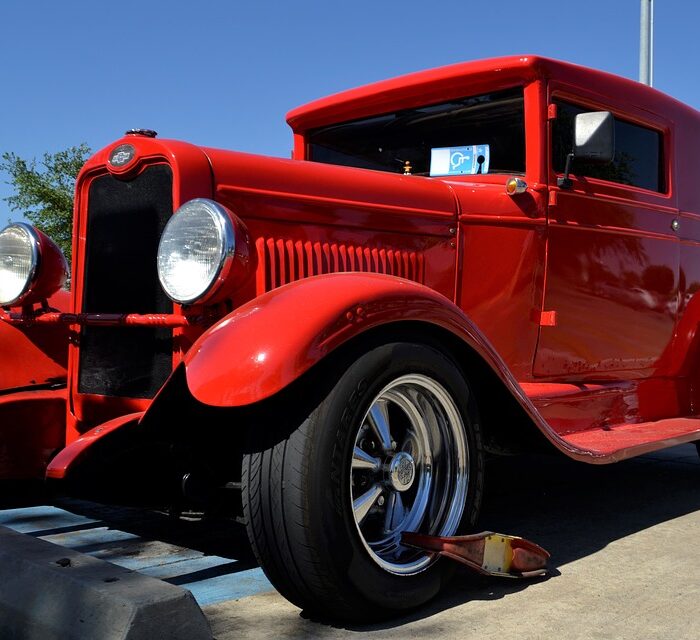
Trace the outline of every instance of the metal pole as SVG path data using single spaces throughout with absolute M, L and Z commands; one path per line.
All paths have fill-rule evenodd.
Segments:
M 649 86 L 653 86 L 654 64 L 654 0 L 650 0 L 650 10 L 649 23 L 650 27 L 649 40 L 649 46 L 650 50 L 649 57 Z
M 650 86 L 652 82 L 652 57 L 653 37 L 652 33 L 653 17 L 653 0 L 641 0 L 640 5 L 640 47 L 639 70 L 639 81 Z

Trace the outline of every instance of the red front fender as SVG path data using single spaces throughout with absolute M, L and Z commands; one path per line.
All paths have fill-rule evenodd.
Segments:
M 474 349 L 503 377 L 510 377 L 507 369 L 488 342 L 459 308 L 442 295 L 420 284 L 380 274 L 341 273 L 325 275 L 301 280 L 272 291 L 237 309 L 201 336 L 188 353 L 185 360 L 187 384 L 192 394 L 200 402 L 214 406 L 243 406 L 268 398 L 284 388 L 339 346 L 361 333 L 380 325 L 400 321 L 421 321 L 441 326 L 459 336 Z M 511 387 L 518 390 L 518 385 L 511 378 Z
M 69 331 L 67 325 L 40 326 L 36 324 L 18 326 L 2 320 L 3 313 L 0 309 L 0 391 L 8 391 L 12 389 L 28 390 L 34 387 L 50 384 L 65 383 L 68 352 Z M 51 308 L 64 312 L 69 310 L 69 293 L 61 290 L 52 296 L 48 302 Z

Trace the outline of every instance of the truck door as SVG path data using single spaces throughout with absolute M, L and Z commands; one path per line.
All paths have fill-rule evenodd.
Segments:
M 543 317 L 549 320 L 541 328 L 534 366 L 534 376 L 565 377 L 570 380 L 629 379 L 663 375 L 658 366 L 673 337 L 678 308 L 679 266 L 678 211 L 669 184 L 670 130 L 665 122 L 641 110 L 619 108 L 590 99 L 555 86 L 550 98 L 550 150 L 546 273 Z M 586 111 L 611 111 L 615 117 L 615 158 L 611 164 L 573 163 L 570 188 L 557 188 L 557 177 L 562 175 L 567 154 L 572 150 L 574 115 Z

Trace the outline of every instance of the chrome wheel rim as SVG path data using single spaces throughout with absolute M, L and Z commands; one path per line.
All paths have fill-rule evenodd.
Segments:
M 435 560 L 435 556 L 400 544 L 401 532 L 418 532 L 430 535 L 452 536 L 457 530 L 465 505 L 469 480 L 469 451 L 462 417 L 453 399 L 443 386 L 424 374 L 411 374 L 397 378 L 381 390 L 372 402 L 360 425 L 355 439 L 350 468 L 350 492 L 353 518 L 362 543 L 375 563 L 391 573 L 409 575 L 425 570 Z

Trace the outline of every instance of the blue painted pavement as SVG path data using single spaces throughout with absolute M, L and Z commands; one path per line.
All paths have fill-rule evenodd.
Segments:
M 53 506 L 37 506 L 24 508 L 0 510 L 0 525 L 111 562 L 115 564 L 183 587 L 191 591 L 201 607 L 275 590 L 258 567 L 251 568 L 249 563 L 229 558 L 206 554 L 197 550 L 143 537 L 111 527 L 104 521 L 87 517 Z

